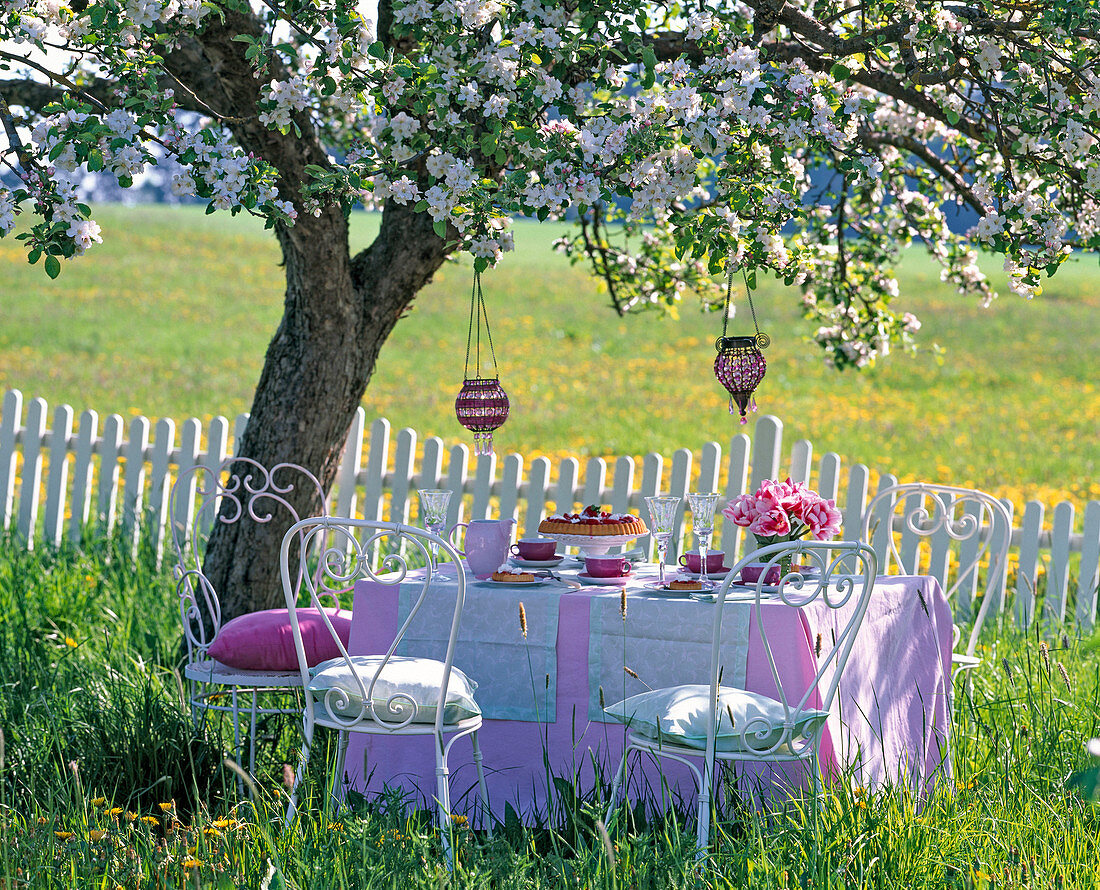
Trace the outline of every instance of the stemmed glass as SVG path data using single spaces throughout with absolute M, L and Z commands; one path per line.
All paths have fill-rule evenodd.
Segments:
M 672 534 L 677 511 L 682 499 L 677 496 L 655 496 L 645 498 L 652 524 L 651 532 L 657 544 L 659 583 L 663 588 L 665 581 L 665 562 L 670 538 Z
M 713 492 L 707 493 L 693 492 L 687 495 L 693 518 L 693 529 L 700 556 L 700 581 L 703 588 L 713 586 L 706 580 L 707 570 L 707 556 L 714 527 L 714 519 L 716 507 L 720 494 Z
M 447 511 L 452 494 L 451 490 L 426 489 L 418 491 L 420 502 L 420 520 L 427 531 L 441 538 L 446 527 Z M 438 545 L 432 542 L 432 557 L 433 565 L 438 565 Z

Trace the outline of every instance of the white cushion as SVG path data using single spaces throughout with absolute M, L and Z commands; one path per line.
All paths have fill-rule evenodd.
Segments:
M 607 714 L 639 735 L 664 742 L 705 750 L 707 731 L 709 685 L 695 684 L 655 690 L 637 695 L 605 708 Z M 719 718 L 716 739 L 716 750 L 728 752 L 752 750 L 762 751 L 770 749 L 780 741 L 785 722 L 785 713 L 781 702 L 754 692 L 728 687 L 719 687 Z M 826 711 L 806 710 L 801 712 L 788 741 L 812 735 L 829 715 Z M 743 738 L 742 733 L 748 727 L 748 738 Z M 733 725 L 729 722 L 732 711 Z
M 394 695 L 408 696 L 416 705 L 415 723 L 431 723 L 435 721 L 444 667 L 443 663 L 432 659 L 393 655 L 385 665 L 373 689 L 372 702 L 378 721 L 384 724 L 405 721 L 411 704 L 403 697 L 388 703 Z M 325 701 L 325 692 L 334 688 L 341 690 L 347 697 L 333 695 L 325 703 L 332 712 L 345 717 L 358 716 L 363 709 L 363 694 L 350 665 L 341 657 L 323 662 L 311 670 L 312 678 L 308 688 L 317 700 Z M 451 724 L 482 713 L 472 696 L 478 685 L 452 665 L 445 702 L 444 723 Z M 370 685 L 382 664 L 383 655 L 351 656 L 365 692 L 370 693 Z

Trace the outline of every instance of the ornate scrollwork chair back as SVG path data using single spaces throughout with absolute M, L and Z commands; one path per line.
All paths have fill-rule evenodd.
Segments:
M 302 635 L 293 612 L 291 616 L 301 682 L 308 692 L 303 717 L 304 740 L 297 778 L 302 776 L 310 756 L 316 727 L 335 729 L 339 736 L 329 799 L 341 803 L 344 761 L 350 733 L 435 736 L 438 814 L 447 860 L 451 864 L 449 839 L 451 809 L 448 759 L 452 746 L 460 738 L 470 735 L 478 777 L 480 802 L 488 818 L 488 802 L 478 735 L 483 720 L 472 694 L 477 685 L 453 664 L 467 582 L 459 555 L 448 541 L 418 528 L 395 523 L 332 517 L 305 519 L 288 530 L 281 552 L 280 564 L 288 605 L 297 598 L 294 578 L 302 577 L 302 589 L 314 607 L 333 592 L 350 590 L 358 580 L 413 590 L 408 613 L 384 652 L 352 655 L 328 622 L 326 626 L 341 654 L 314 667 L 308 665 Z M 450 632 L 442 661 L 398 654 L 410 626 L 424 607 L 451 611 Z M 440 565 L 449 562 L 454 566 L 455 603 L 439 602 L 439 587 L 434 584 Z M 289 825 L 299 806 L 297 779 L 286 817 Z M 306 571 L 306 554 L 317 555 L 316 571 Z M 300 538 L 299 556 L 292 552 L 296 537 Z M 376 554 L 382 554 L 376 569 Z
M 204 570 L 207 547 L 216 526 L 250 522 L 290 527 L 301 519 L 291 496 L 305 488 L 325 512 L 324 488 L 313 474 L 297 464 L 281 463 L 269 468 L 249 458 L 230 458 L 215 466 L 196 465 L 179 474 L 168 498 L 171 536 L 177 559 L 174 572 L 187 657 L 184 672 L 189 685 L 192 714 L 197 724 L 208 711 L 230 712 L 234 720 L 234 739 L 238 764 L 242 759 L 242 713 L 249 714 L 249 770 L 254 770 L 257 717 L 267 714 L 297 714 L 300 707 L 267 704 L 275 695 L 285 698 L 301 685 L 297 670 L 254 670 L 217 661 L 209 654 L 222 632 L 224 623 L 220 596 Z
M 981 629 L 990 611 L 1001 607 L 1006 586 L 1008 549 L 1011 541 L 1011 514 L 1002 502 L 986 492 L 955 486 L 926 483 L 906 483 L 888 486 L 874 495 L 861 520 L 861 539 L 873 546 L 885 572 L 893 568 L 908 575 L 927 574 L 935 577 L 954 608 L 956 648 L 961 634 L 960 625 L 971 624 L 967 648 L 955 656 L 956 667 L 972 666 L 980 661 L 974 657 Z
M 878 570 L 877 558 L 871 548 L 857 542 L 796 541 L 770 545 L 747 554 L 728 572 L 718 590 L 714 607 L 709 686 L 687 686 L 644 693 L 607 710 L 628 725 L 627 742 L 612 789 L 608 820 L 614 810 L 631 751 L 677 760 L 690 768 L 698 785 L 697 840 L 700 857 L 708 845 L 716 761 L 807 762 L 817 791 L 820 781 L 819 749 L 829 713 L 869 603 Z M 764 563 L 760 578 L 748 592 L 752 615 L 777 693 L 773 697 L 721 685 L 722 665 L 722 628 L 730 589 L 747 563 Z M 829 609 L 832 616 L 827 640 L 824 634 L 813 643 L 814 677 L 801 679 L 796 690 L 789 687 L 777 667 L 766 612 L 783 607 Z M 674 726 L 678 715 L 646 712 L 644 699 L 673 700 L 670 694 L 685 694 L 706 727 L 703 733 L 696 727 L 679 737 L 661 727 Z M 791 557 L 794 568 L 772 587 L 764 582 L 785 557 Z M 630 716 L 632 707 L 647 718 L 639 727 Z M 702 758 L 702 771 L 692 760 Z

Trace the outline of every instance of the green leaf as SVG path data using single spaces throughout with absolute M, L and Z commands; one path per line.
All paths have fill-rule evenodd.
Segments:
M 478 257 L 474 259 L 474 269 L 478 272 L 484 272 L 488 268 L 489 264 L 488 259 L 484 257 Z
M 28 263 L 33 265 L 38 261 L 42 254 L 42 249 L 37 247 L 28 252 Z
M 851 72 L 844 64 L 837 62 L 831 68 L 830 73 L 833 78 L 837 80 L 844 80 L 850 77 Z
M 56 279 L 59 275 L 61 271 L 61 264 L 57 257 L 49 254 L 45 259 L 44 267 L 47 274 L 51 279 Z
M 958 112 L 953 109 L 948 109 L 945 114 L 948 121 L 953 126 L 958 124 L 961 118 Z
M 445 220 L 440 219 L 433 222 L 433 230 L 438 237 L 445 238 L 446 234 L 446 224 Z

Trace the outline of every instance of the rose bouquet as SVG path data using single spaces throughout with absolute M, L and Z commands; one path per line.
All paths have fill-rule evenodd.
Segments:
M 796 540 L 810 534 L 815 540 L 828 540 L 840 531 L 841 515 L 833 500 L 822 498 L 803 484 L 794 482 L 789 478 L 785 481 L 765 480 L 755 494 L 745 494 L 731 501 L 722 512 L 725 517 L 753 534 L 759 547 L 782 542 Z M 789 558 L 780 561 L 784 575 L 789 569 Z

